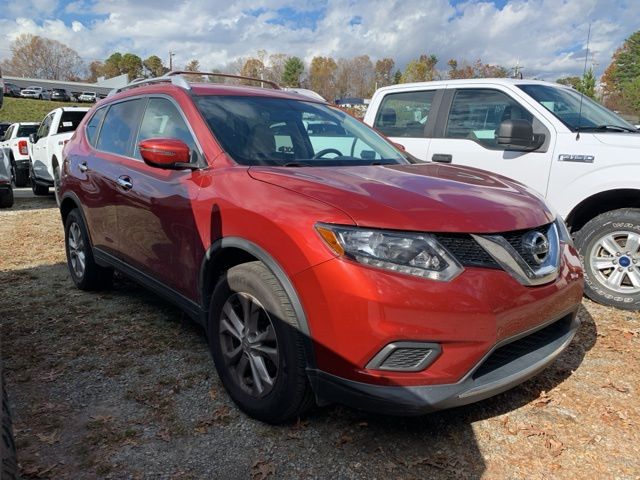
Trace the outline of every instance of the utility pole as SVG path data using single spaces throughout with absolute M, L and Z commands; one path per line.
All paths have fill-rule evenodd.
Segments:
M 169 71 L 171 71 L 173 70 L 172 65 L 172 60 L 176 53 L 169 51 Z

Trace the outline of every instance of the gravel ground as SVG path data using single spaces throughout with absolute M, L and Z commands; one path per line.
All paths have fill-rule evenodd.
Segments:
M 0 322 L 3 357 L 23 478 L 87 479 L 314 478 L 355 479 L 424 478 L 640 478 L 640 347 L 640 314 L 606 308 L 585 300 L 580 314 L 583 324 L 569 349 L 544 373 L 511 391 L 480 403 L 418 418 L 396 418 L 369 414 L 337 406 L 317 409 L 296 424 L 274 427 L 254 421 L 236 410 L 217 379 L 202 330 L 170 304 L 120 276 L 109 293 L 86 293 L 75 289 L 67 273 L 63 244 L 63 230 L 53 197 L 35 198 L 21 190 L 12 209 L 0 211 Z

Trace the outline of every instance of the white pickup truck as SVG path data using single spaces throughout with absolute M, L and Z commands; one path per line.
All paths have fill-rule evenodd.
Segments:
M 542 81 L 501 79 L 473 79 L 393 85 L 376 90 L 363 120 L 421 160 L 471 166 L 495 172 L 520 181 L 539 191 L 563 217 L 570 229 L 583 260 L 587 295 L 595 301 L 629 310 L 640 310 L 640 133 L 635 127 L 602 106 L 568 87 Z
M 0 148 L 10 161 L 12 176 L 16 187 L 24 187 L 28 184 L 29 176 L 29 162 L 28 141 L 29 135 L 38 131 L 39 123 L 35 122 L 18 122 L 10 125 L 3 136 L 0 140 Z
M 60 166 L 62 162 L 62 150 L 66 142 L 70 139 L 81 120 L 90 109 L 87 107 L 63 107 L 55 109 L 45 116 L 36 133 L 30 135 L 28 145 L 30 161 L 30 174 L 32 190 L 35 195 L 47 195 L 50 186 L 57 186 L 60 173 Z

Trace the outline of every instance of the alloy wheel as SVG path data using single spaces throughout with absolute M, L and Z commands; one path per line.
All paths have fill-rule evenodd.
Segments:
M 616 231 L 600 237 L 594 245 L 589 259 L 591 268 L 597 280 L 604 286 L 619 293 L 632 294 L 640 292 L 640 234 L 627 231 Z
M 273 388 L 277 379 L 279 368 L 279 356 L 277 340 L 273 323 L 269 314 L 257 299 L 248 293 L 235 293 L 226 300 L 222 310 L 219 325 L 219 336 L 222 353 L 233 380 L 242 390 L 253 397 L 260 398 L 268 394 Z
M 82 278 L 85 272 L 86 258 L 85 245 L 80 227 L 77 223 L 73 222 L 69 228 L 68 241 L 69 257 L 72 269 L 77 278 Z

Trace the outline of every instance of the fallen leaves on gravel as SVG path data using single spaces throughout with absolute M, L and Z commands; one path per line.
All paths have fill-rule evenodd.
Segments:
M 263 480 L 267 479 L 270 475 L 275 475 L 276 471 L 276 467 L 274 463 L 264 460 L 256 460 L 253 464 L 251 468 L 251 480 Z

